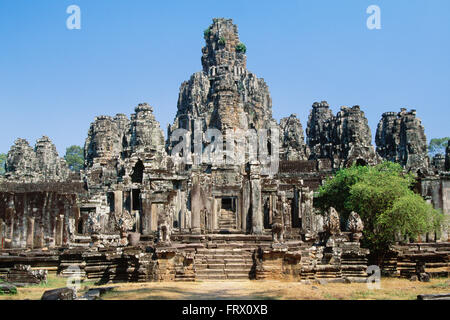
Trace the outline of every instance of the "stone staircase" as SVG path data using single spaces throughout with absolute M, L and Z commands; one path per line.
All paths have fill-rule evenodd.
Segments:
M 197 252 L 195 256 L 194 265 L 197 280 L 248 280 L 251 276 L 253 264 L 252 253 L 254 249 L 252 246 L 236 245 L 225 243 L 221 244 L 214 244 L 214 247 L 209 247 L 208 243 L 203 249 L 197 249 Z
M 219 213 L 219 219 L 218 223 L 220 231 L 221 230 L 225 230 L 236 229 L 236 215 L 234 212 L 222 209 Z

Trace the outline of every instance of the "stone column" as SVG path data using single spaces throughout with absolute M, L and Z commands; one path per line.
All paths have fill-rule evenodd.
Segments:
M 180 212 L 180 231 L 185 229 L 187 228 L 186 223 L 186 193 L 185 191 L 181 191 L 180 198 L 181 203 Z
M 114 208 L 115 214 L 116 216 L 120 216 L 122 215 L 123 205 L 123 191 L 121 190 L 118 190 L 114 191 Z
M 55 246 L 61 246 L 62 242 L 63 230 L 63 222 L 64 216 L 62 215 L 60 215 L 55 218 L 55 241 Z
M 0 219 L 0 246 L 1 246 L 3 245 L 4 248 L 4 224 L 4 223 L 2 219 Z M 0 249 L 4 249 L 2 247 L 0 247 Z
M 192 233 L 200 233 L 201 231 L 200 222 L 202 206 L 201 192 L 201 188 L 198 180 L 199 180 L 198 176 L 194 176 L 193 181 L 191 193 L 191 229 Z
M 151 231 L 157 231 L 158 227 L 158 208 L 156 203 L 151 203 L 151 222 L 150 220 L 151 227 Z
M 26 247 L 29 248 L 33 249 L 34 245 L 34 227 L 35 219 L 34 217 L 30 217 L 28 218 L 27 229 L 27 234 L 26 243 Z
M 215 197 L 213 197 L 212 202 L 212 229 L 214 230 L 218 229 L 217 209 L 217 198 Z
M 250 190 L 250 184 L 249 180 L 245 179 L 244 182 L 242 194 L 242 200 L 243 198 L 242 205 L 242 216 L 241 220 L 242 230 L 243 232 L 247 232 L 250 226 L 247 225 L 248 216 L 250 208 L 251 199 L 250 198 L 251 193 Z
M 251 205 L 252 211 L 251 209 L 252 219 L 252 234 L 263 234 L 263 213 L 261 201 L 261 191 L 260 170 L 259 163 L 254 162 L 250 164 L 250 176 L 251 198 Z

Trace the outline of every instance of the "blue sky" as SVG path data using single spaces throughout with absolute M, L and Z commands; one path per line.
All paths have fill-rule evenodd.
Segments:
M 449 125 L 450 113 L 450 0 L 419 1 L 415 0 L 383 1 L 379 0 L 307 1 L 219 1 L 69 0 L 0 0 L 0 89 L 1 129 L 0 152 L 7 152 L 17 137 L 26 138 L 33 146 L 36 139 L 45 134 L 53 140 L 61 156 L 71 144 L 83 145 L 90 124 L 97 115 L 131 114 L 138 103 L 147 102 L 152 105 L 164 131 L 175 115 L 180 84 L 201 68 L 200 57 L 203 44 L 203 30 L 209 26 L 213 17 L 231 18 L 238 25 L 241 41 L 247 45 L 248 68 L 268 83 L 273 101 L 273 114 L 276 119 L 296 113 L 304 127 L 313 101 L 327 100 L 335 112 L 343 105 L 360 105 L 367 115 L 373 135 L 382 112 L 397 111 L 402 107 L 417 109 L 428 139 L 450 135 Z M 66 7 L 76 3 L 81 9 L 81 30 L 67 30 L 66 25 Z M 366 8 L 373 3 L 381 8 L 381 30 L 368 30 Z

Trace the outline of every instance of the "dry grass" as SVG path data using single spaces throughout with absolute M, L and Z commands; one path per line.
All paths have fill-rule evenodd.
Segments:
M 24 287 L 17 287 L 17 294 L 11 295 L 0 295 L 0 300 L 23 300 L 27 299 L 32 300 L 40 300 L 44 292 L 48 290 L 65 287 L 67 286 L 67 278 L 59 277 L 53 274 L 49 274 L 47 279 L 47 283 L 43 283 L 38 285 L 32 285 Z M 86 281 L 81 283 L 80 293 L 84 293 L 88 288 L 94 286 L 94 282 L 90 281 Z
M 381 282 L 381 288 L 376 290 L 370 290 L 365 283 L 313 285 L 309 285 L 293 282 L 277 280 L 255 281 L 218 281 L 196 282 L 160 282 L 138 283 L 123 283 L 113 284 L 117 287 L 113 292 L 106 294 L 102 299 L 120 300 L 189 299 L 198 300 L 221 299 L 249 299 L 254 300 L 265 299 L 300 300 L 325 299 L 329 300 L 340 299 L 365 300 L 369 299 L 396 300 L 404 300 L 415 299 L 420 294 L 450 293 L 450 280 L 446 278 L 438 279 L 432 279 L 429 283 L 413 282 L 405 279 L 383 278 Z M 18 288 L 18 295 L 2 295 L 0 299 L 40 299 L 44 291 L 52 288 L 65 287 L 66 279 L 50 275 L 48 284 L 23 288 Z M 89 287 L 95 286 L 92 282 L 83 283 L 81 293 Z
M 200 300 L 209 299 L 274 299 L 291 300 L 346 299 L 357 300 L 362 299 L 405 300 L 416 299 L 419 294 L 443 293 L 450 291 L 450 279 L 433 279 L 430 283 L 411 282 L 405 279 L 383 278 L 381 282 L 381 289 L 370 290 L 365 283 L 339 284 L 315 285 L 309 285 L 293 282 L 275 280 L 259 281 L 237 281 L 180 283 L 176 282 L 132 284 L 121 285 L 116 291 L 105 296 L 105 299 L 188 299 Z

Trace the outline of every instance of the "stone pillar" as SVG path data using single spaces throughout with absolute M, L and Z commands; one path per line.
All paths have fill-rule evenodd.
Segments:
M 158 208 L 156 203 L 151 203 L 150 208 L 151 208 L 150 213 L 150 230 L 153 231 L 157 231 L 158 225 Z
M 34 230 L 35 228 L 34 234 L 33 247 L 36 248 L 42 248 L 43 246 L 43 235 L 42 231 L 41 224 L 42 215 L 41 214 L 41 218 L 39 218 L 39 211 L 36 216 L 37 218 L 34 223 Z M 41 211 L 42 209 L 42 208 L 40 209 Z M 42 214 L 42 211 L 40 213 Z
M 186 221 L 187 208 L 186 207 L 186 193 L 185 191 L 181 191 L 180 198 L 181 203 L 180 212 L 180 231 L 185 229 L 187 228 Z
M 199 180 L 198 176 L 194 176 L 193 181 L 191 193 L 191 229 L 192 233 L 200 233 L 201 231 L 200 222 L 202 206 L 201 192 L 201 188 L 198 180 Z
M 2 244 L 4 248 L 4 229 L 5 231 L 4 227 L 4 223 L 2 219 L 0 219 L 0 247 Z M 1 246 L 0 249 L 3 249 Z
M 34 228 L 35 218 L 33 217 L 28 217 L 27 230 L 26 247 L 29 248 L 33 249 L 34 245 Z
M 236 206 L 235 210 L 236 214 L 235 213 L 236 219 L 236 229 L 238 229 L 240 225 L 242 225 L 241 219 L 242 217 L 242 212 L 241 214 L 242 208 L 241 204 L 242 200 L 241 195 L 238 195 L 235 200 L 236 202 Z
M 151 203 L 149 199 L 148 198 L 148 194 L 144 192 L 145 193 L 141 193 L 142 205 L 141 209 L 142 213 L 141 220 L 142 227 L 142 231 L 143 235 L 148 235 L 150 232 L 151 228 Z
M 57 246 L 62 246 L 64 237 L 64 215 L 59 215 L 58 223 L 57 228 L 57 233 L 58 241 Z
M 250 176 L 251 198 L 251 205 L 252 211 L 251 209 L 252 219 L 252 234 L 263 234 L 263 213 L 261 201 L 261 191 L 260 170 L 259 163 L 255 162 L 250 164 Z
M 217 210 L 217 198 L 215 197 L 213 197 L 212 202 L 212 229 L 217 230 L 218 228 Z
M 116 216 L 120 216 L 122 215 L 123 205 L 123 191 L 121 190 L 118 190 L 114 191 L 114 208 L 115 214 Z
M 248 216 L 250 208 L 250 201 L 251 203 L 250 196 L 250 184 L 249 180 L 245 179 L 244 182 L 242 194 L 242 200 L 243 198 L 242 205 L 242 217 L 241 219 L 242 231 L 245 232 L 249 231 L 250 227 L 250 226 L 247 225 Z

